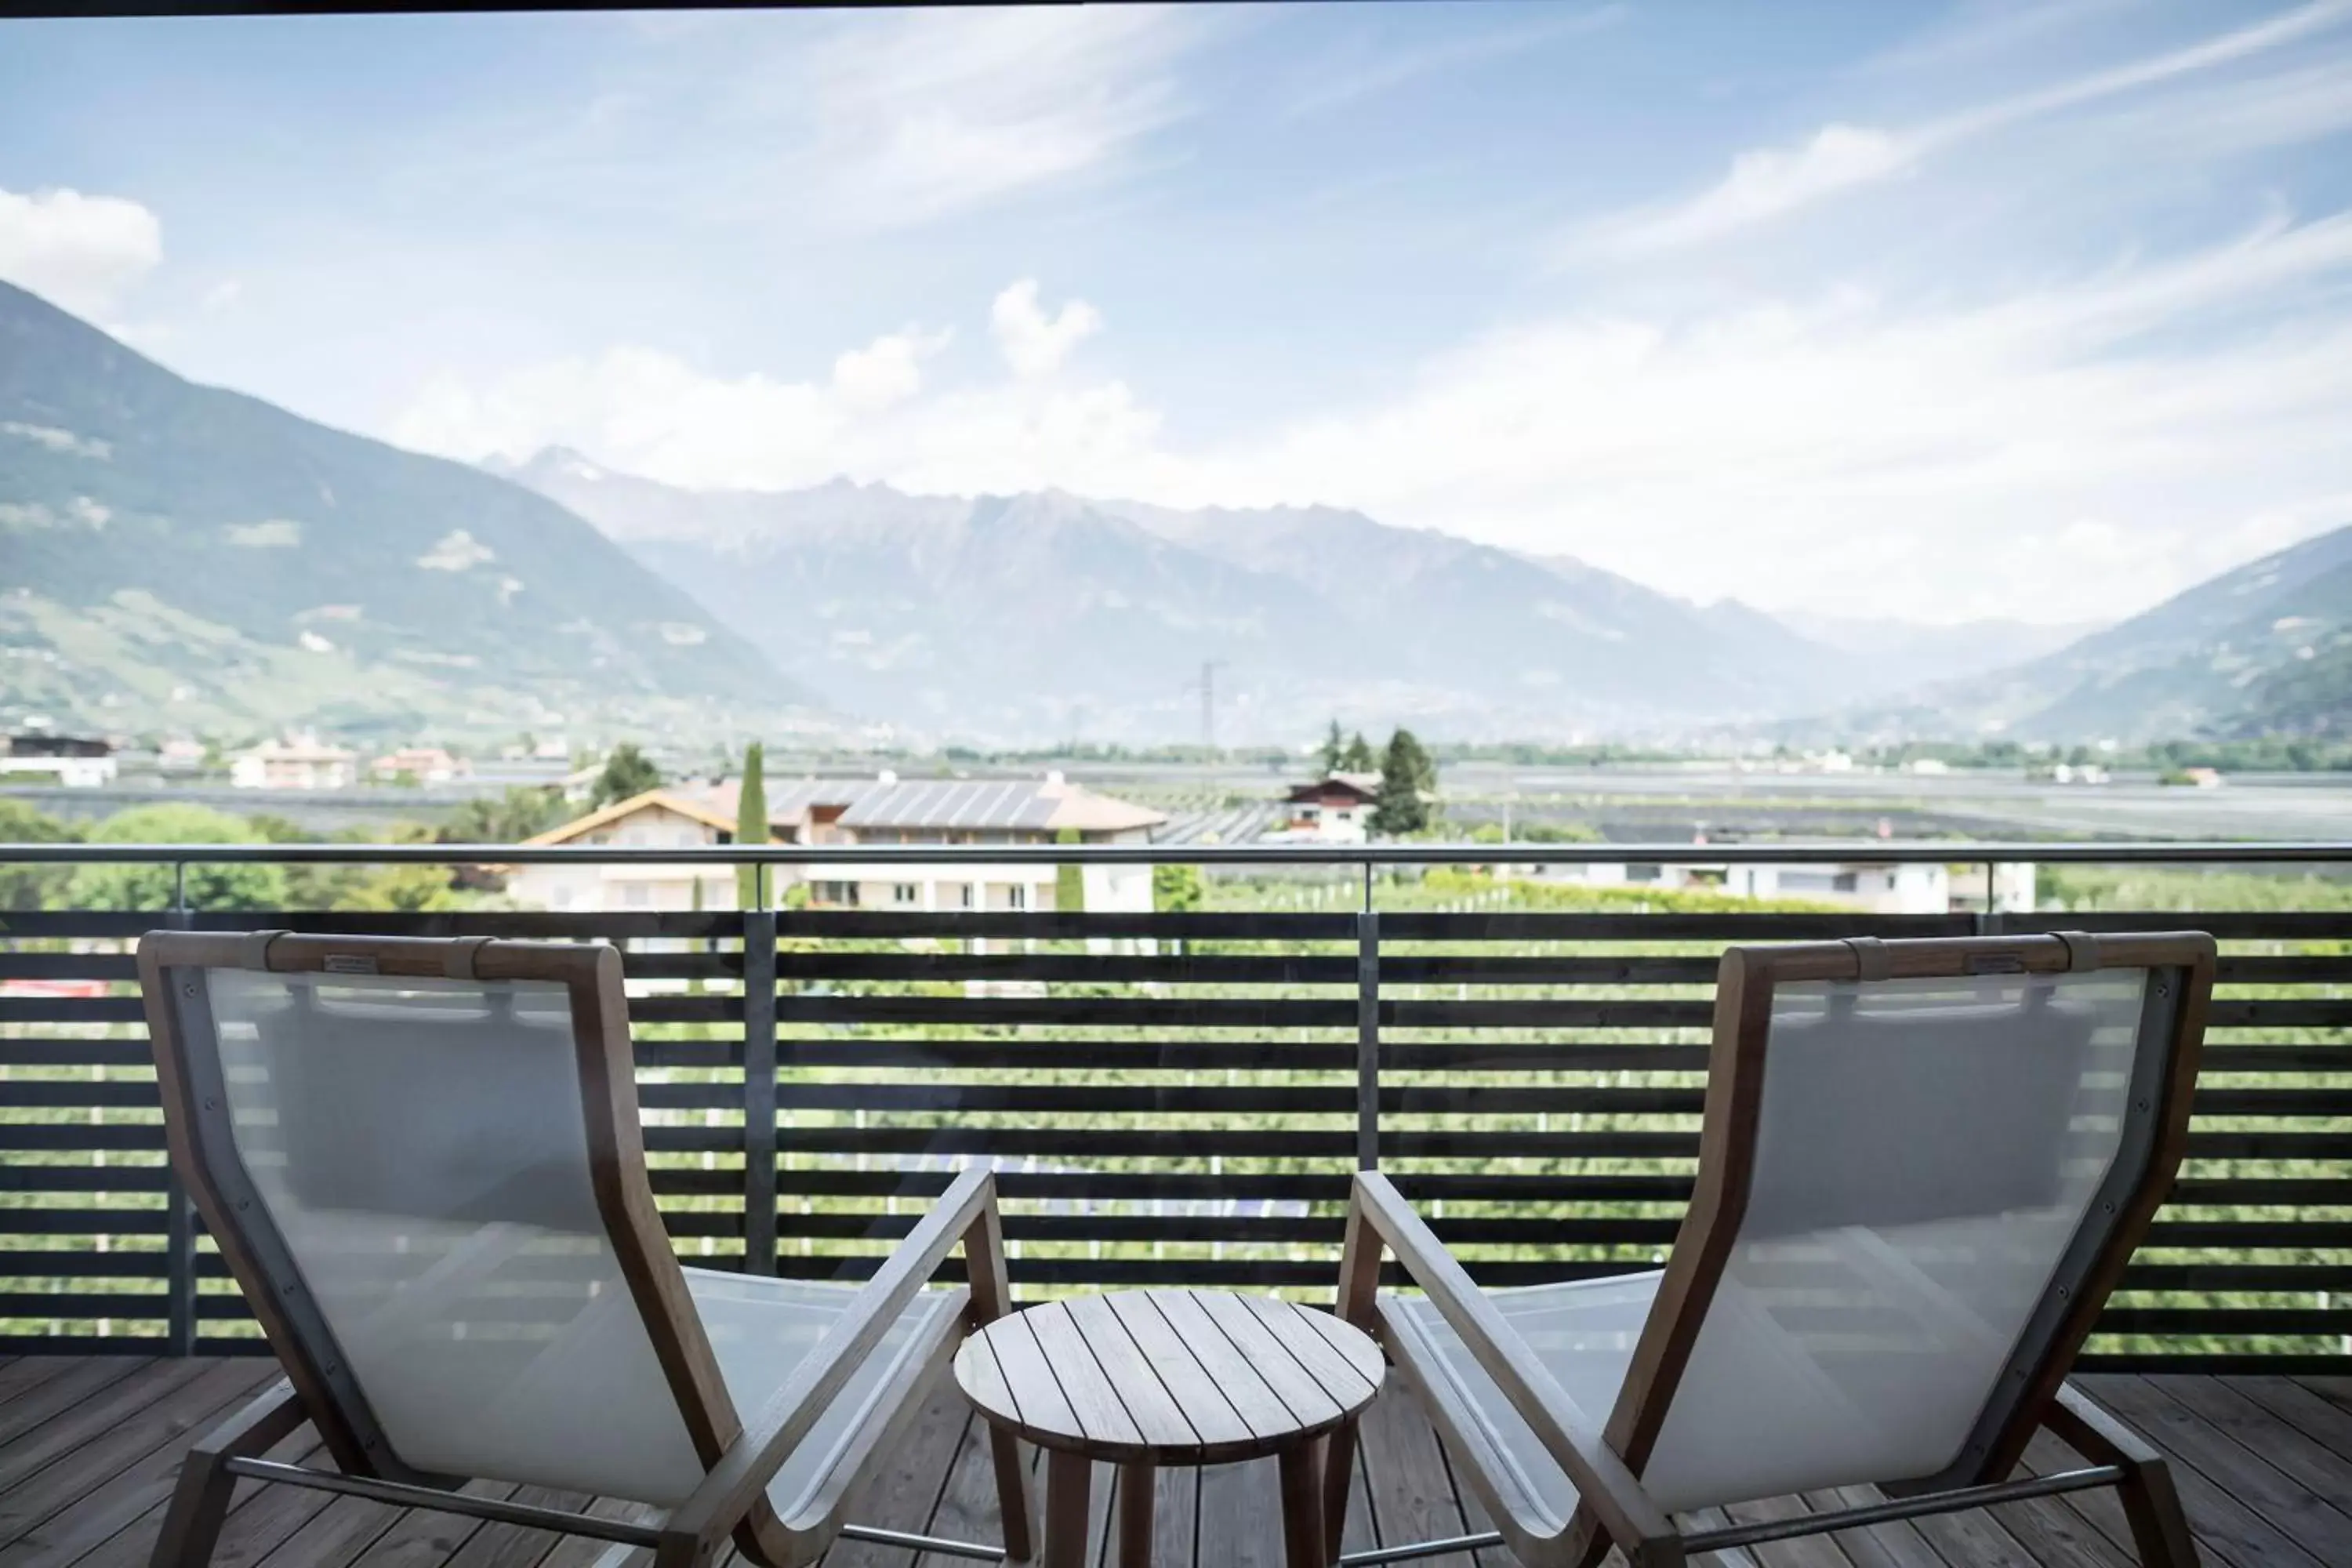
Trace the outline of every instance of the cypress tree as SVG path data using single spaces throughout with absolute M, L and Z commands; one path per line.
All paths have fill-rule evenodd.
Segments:
M 1075 863 L 1066 863 L 1056 867 L 1055 908 L 1056 912 L 1071 912 L 1082 910 L 1084 907 L 1083 867 Z M 1076 844 L 1082 841 L 1080 832 L 1075 827 L 1064 827 L 1057 832 L 1056 842 L 1064 844 Z
M 739 792 L 739 803 L 735 839 L 739 846 L 766 845 L 772 837 L 764 789 L 762 745 L 756 742 L 747 746 Z M 740 908 L 748 911 L 758 907 L 759 871 L 753 865 L 739 864 L 735 870 Z

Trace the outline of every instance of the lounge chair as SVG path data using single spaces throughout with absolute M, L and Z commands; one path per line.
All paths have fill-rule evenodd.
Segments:
M 2173 1179 L 2184 1147 L 2215 957 L 2204 934 L 2070 935 L 1841 942 L 1727 950 L 1721 962 L 1695 1195 L 1663 1270 L 1513 1289 L 1481 1290 L 1384 1177 L 1359 1174 L 1347 1226 L 1339 1311 L 1376 1332 L 1508 1546 L 1528 1568 L 1592 1564 L 1614 1544 L 1639 1568 L 1735 1546 L 2094 1487 L 2117 1487 L 2141 1559 L 2173 1568 L 2198 1561 L 2168 1469 L 2156 1451 L 2063 1379 Z M 1675 1513 L 1864 1484 L 1888 1500 L 1864 1508 L 1705 1530 L 1677 1527 Z M 2010 1479 L 2034 1428 L 2046 1427 L 2091 1462 L 2056 1476 Z M 1340 1432 L 1326 1468 L 1327 1518 L 1343 1511 L 1354 1433 Z M 1384 1252 L 1424 1295 L 1376 1292 Z
M 209 1559 L 238 1479 L 293 1484 L 652 1548 L 657 1568 L 698 1568 L 732 1542 L 761 1568 L 801 1568 L 840 1535 L 908 1540 L 844 1523 L 845 1503 L 946 1367 L 970 1321 L 988 1321 L 1009 1309 L 992 1178 L 965 1173 L 862 1286 L 797 1281 L 680 1267 L 657 1213 L 644 1156 L 620 956 L 611 946 L 260 933 L 149 933 L 138 954 L 173 1162 L 287 1377 L 194 1449 L 183 1468 L 152 1560 L 159 1568 L 194 1568 Z M 456 1489 L 478 1479 L 644 1504 L 629 1521 Z M 1008 1439 L 994 1449 L 1008 1555 L 1028 1557 L 1030 1519 L 1018 1456 Z M 261 1457 L 308 1419 L 337 1469 L 309 1469 Z M 931 1272 L 961 1243 L 970 1288 L 926 1289 Z

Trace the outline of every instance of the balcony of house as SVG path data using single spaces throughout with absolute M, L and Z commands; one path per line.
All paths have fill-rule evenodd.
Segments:
M 183 895 L 161 910 L 57 909 L 0 915 L 0 1515 L 5 1563 L 88 1568 L 145 1561 L 187 1447 L 278 1373 L 235 1284 L 171 1173 L 131 949 L 149 928 L 605 941 L 622 952 L 651 1183 L 676 1253 L 692 1266 L 817 1280 L 863 1279 L 961 1171 L 994 1172 L 1013 1294 L 1024 1300 L 1099 1288 L 1233 1289 L 1331 1301 L 1352 1172 L 1384 1172 L 1484 1287 L 1650 1270 L 1671 1250 L 1693 1191 L 1718 953 L 1731 943 L 2064 931 L 2203 930 L 2221 952 L 2184 1166 L 2077 1363 L 2082 1385 L 2167 1452 L 2206 1562 L 2246 1568 L 2352 1561 L 2352 914 L 2325 910 L 1662 912 L 1417 906 L 1394 868 L 1493 856 L 1430 846 L 858 847 L 836 871 L 823 849 L 337 847 L 0 847 L 0 859 L 141 856 L 189 867 L 250 857 L 612 864 L 768 858 L 814 880 L 898 882 L 897 865 L 969 866 L 1051 888 L 1055 867 L 1308 865 L 1347 883 L 1351 909 L 1139 911 L 891 903 L 786 909 L 396 915 L 202 908 Z M 553 1535 L 529 1521 L 406 1510 L 375 1500 L 241 1482 L 213 1561 L 251 1568 L 643 1568 L 643 1550 Z M 1702 1561 L 1812 1568 L 2134 1563 L 2131 1531 L 2108 1492 L 2071 1492 L 1805 1539 L 1737 1545 Z M 858 1528 L 823 1559 L 835 1568 L 946 1568 L 942 1543 L 1000 1541 L 984 1428 L 943 1382 L 849 1510 Z M 1417 1405 L 1391 1389 L 1365 1415 L 1340 1552 L 1360 1565 L 1435 1542 L 1443 1568 L 1503 1568 L 1513 1561 Z M 1284 1562 L 1273 1461 L 1161 1473 L 1155 1562 L 1224 1568 Z M 2034 846 L 2036 860 L 2352 864 L 2352 846 Z M 1873 844 L 1871 863 L 1952 866 L 1979 883 L 2018 847 Z M 1870 1500 L 1853 1491 L 1715 1510 L 1693 1524 L 1726 1530 Z M 1686 861 L 1690 847 L 1528 847 L 1514 859 Z M 1115 1563 L 1116 1486 L 1107 1467 L 1093 1491 L 1088 1564 Z M 474 1489 L 499 1502 L 627 1516 L 628 1506 L 530 1488 Z M 1795 851 L 1743 845 L 1709 851 L 1731 868 L 1798 863 Z M 2083 1462 L 2047 1436 L 2025 1454 L 2028 1475 Z M 304 1426 L 272 1453 L 301 1460 L 320 1444 Z

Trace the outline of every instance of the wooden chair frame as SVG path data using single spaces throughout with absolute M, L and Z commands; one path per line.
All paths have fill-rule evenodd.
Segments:
M 1593 1568 L 1614 1544 L 1636 1568 L 1664 1568 L 1704 1552 L 2095 1487 L 2117 1487 L 2142 1561 L 2164 1568 L 2189 1568 L 2199 1558 L 2162 1456 L 2065 1381 L 2065 1373 L 2172 1184 L 2183 1155 L 2216 955 L 2209 934 L 2189 932 L 1836 942 L 1727 950 L 1721 960 L 1696 1189 L 1612 1411 L 1582 1411 L 1385 1176 L 1359 1172 L 1347 1222 L 1337 1312 L 1382 1339 L 1514 1552 L 1529 1565 Z M 1955 1466 L 1937 1477 L 1885 1478 L 1886 1504 L 1701 1532 L 1680 1531 L 1640 1480 L 1736 1242 L 1749 1194 L 1775 988 L 1781 984 L 2053 973 L 2105 968 L 2149 970 L 2125 1138 L 2109 1177 Z M 1540 1533 L 1514 1518 L 1481 1464 L 1488 1452 L 1448 1398 L 1413 1373 L 1409 1330 L 1376 1295 L 1383 1255 L 1392 1253 L 1574 1486 L 1580 1505 L 1557 1533 Z M 2007 1480 L 2037 1426 L 2045 1427 L 2092 1463 L 2083 1468 L 2022 1480 Z M 1333 1434 L 1326 1471 L 1326 1521 L 1334 1540 L 1344 1513 L 1355 1438 L 1352 1424 Z
M 819 1524 L 796 1531 L 776 1516 L 764 1489 L 941 1263 L 961 1245 L 969 1279 L 940 1345 L 898 1373 L 879 1404 L 895 1414 L 855 1435 L 839 1468 L 858 1475 L 913 1414 L 919 1392 L 944 1371 L 961 1335 L 1012 1310 L 992 1174 L 966 1172 L 854 1295 L 843 1315 L 748 1422 L 734 1407 L 653 1197 L 645 1159 L 620 955 L 611 945 L 295 934 L 150 932 L 140 943 L 138 963 L 173 1163 L 288 1376 L 195 1446 L 184 1464 L 152 1559 L 156 1568 L 197 1568 L 210 1558 L 237 1478 L 282 1482 L 652 1548 L 658 1568 L 701 1568 L 730 1541 L 760 1568 L 802 1568 L 841 1534 L 989 1559 L 1031 1555 L 1031 1517 L 1020 1456 L 1012 1437 L 992 1435 L 1005 1542 L 1002 1548 L 924 1540 L 842 1523 L 840 1494 Z M 207 991 L 207 972 L 218 968 L 560 983 L 569 992 L 594 1196 L 605 1230 L 706 1475 L 695 1491 L 657 1524 L 635 1523 L 458 1494 L 465 1479 L 417 1474 L 390 1449 L 259 1204 L 227 1131 Z M 260 1456 L 309 1419 L 341 1473 L 268 1461 Z

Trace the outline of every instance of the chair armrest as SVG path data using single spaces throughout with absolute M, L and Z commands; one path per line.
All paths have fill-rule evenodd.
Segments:
M 309 1420 L 308 1411 L 288 1380 L 282 1377 L 192 1446 L 190 1453 L 207 1457 L 245 1458 L 260 1456 Z
M 2042 1417 L 2042 1425 L 2092 1463 L 2138 1467 L 2163 1461 L 2163 1455 L 2134 1430 L 2095 1403 L 2070 1382 L 2063 1383 Z
M 1633 1557 L 1641 1543 L 1675 1537 L 1674 1524 L 1605 1440 L 1600 1427 L 1580 1410 L 1384 1175 L 1360 1171 L 1354 1181 L 1352 1219 L 1366 1225 L 1423 1289 L 1568 1478 L 1609 1537 Z
M 961 1174 L 852 1299 L 845 1311 L 730 1445 L 692 1495 L 671 1514 L 668 1529 L 712 1544 L 738 1524 L 777 1471 L 946 1257 L 972 1235 L 998 1235 L 992 1173 L 974 1170 Z

